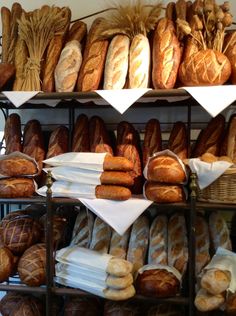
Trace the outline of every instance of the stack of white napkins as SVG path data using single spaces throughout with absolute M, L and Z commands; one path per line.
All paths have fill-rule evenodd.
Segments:
M 129 262 L 125 260 L 117 258 L 107 254 L 102 254 L 98 252 L 76 246 L 70 246 L 57 251 L 56 256 L 57 263 L 55 269 L 56 272 L 55 281 L 60 284 L 71 287 L 80 289 L 99 296 L 102 297 L 113 300 L 122 300 L 127 299 L 135 295 L 135 290 L 133 284 L 133 277 L 131 273 L 134 266 Z

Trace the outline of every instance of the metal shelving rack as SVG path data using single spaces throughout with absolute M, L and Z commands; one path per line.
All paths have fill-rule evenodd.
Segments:
M 0 291 L 6 291 L 12 290 L 21 292 L 42 294 L 46 296 L 46 316 L 51 316 L 51 303 L 52 295 L 91 295 L 79 290 L 55 285 L 53 280 L 54 274 L 53 243 L 52 224 L 53 210 L 56 205 L 62 205 L 73 206 L 80 205 L 79 200 L 64 198 L 52 198 L 51 186 L 52 182 L 49 174 L 46 184 L 48 188 L 46 198 L 37 196 L 30 198 L 4 199 L 0 199 L 1 207 L 15 204 L 21 205 L 34 203 L 46 205 L 47 213 L 46 248 L 47 261 L 46 274 L 46 285 L 39 287 L 29 287 L 24 285 L 19 282 L 6 282 L 0 285 Z M 223 209 L 231 210 L 236 208 L 232 205 L 210 204 L 197 202 L 197 185 L 195 175 L 192 175 L 190 187 L 191 191 L 189 202 L 181 203 L 171 204 L 171 210 L 183 210 L 188 212 L 189 250 L 189 260 L 187 280 L 187 294 L 184 296 L 180 296 L 169 298 L 158 299 L 145 297 L 137 295 L 132 299 L 151 303 L 166 303 L 180 305 L 184 306 L 189 316 L 195 316 L 194 304 L 195 288 L 195 221 L 197 208 L 205 208 L 210 210 L 219 209 Z M 85 110 L 92 107 L 110 107 L 109 105 L 99 106 L 91 102 L 85 103 L 80 103 L 80 100 L 89 100 L 93 102 L 100 98 L 95 92 L 86 93 L 82 92 L 78 93 L 40 93 L 33 99 L 39 101 L 39 104 L 33 104 L 27 103 L 21 106 L 21 110 L 29 108 L 33 109 L 52 108 L 48 106 L 40 103 L 49 100 L 60 100 L 61 102 L 54 108 L 66 108 L 69 112 L 69 119 L 70 131 L 72 131 L 75 117 L 75 109 L 79 108 Z M 169 103 L 162 100 L 160 103 L 152 101 L 150 104 L 150 98 L 153 99 L 173 97 L 190 97 L 186 91 L 182 89 L 174 89 L 170 90 L 150 90 L 142 97 L 142 101 L 146 101 L 150 107 L 167 106 L 186 106 L 187 110 L 187 127 L 190 136 L 192 111 L 191 110 L 192 106 L 199 105 L 192 99 L 178 103 Z M 4 95 L 0 93 L 0 107 L 4 112 L 6 118 L 9 110 L 16 108 L 8 101 Z M 156 204 L 156 209 L 165 211 L 169 209 L 170 204 Z M 148 107 L 145 103 L 136 102 L 132 107 Z M 1 218 L 4 214 L 1 208 Z

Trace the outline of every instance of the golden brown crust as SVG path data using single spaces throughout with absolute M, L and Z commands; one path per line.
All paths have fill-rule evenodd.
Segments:
M 85 114 L 81 114 L 77 117 L 76 122 L 74 128 L 72 140 L 72 151 L 75 152 L 88 152 L 90 151 L 89 136 L 89 122 L 88 118 Z
M 14 65 L 7 63 L 0 63 L 0 91 L 8 81 L 13 77 L 15 73 L 15 69 Z
M 2 58 L 1 56 L 2 63 L 6 63 L 8 60 L 9 49 L 10 43 L 10 34 L 11 16 L 11 11 L 6 7 L 1 7 L 1 11 L 2 29 Z
M 115 200 L 127 200 L 131 197 L 131 193 L 129 189 L 121 186 L 111 185 L 97 185 L 95 191 L 96 198 L 108 199 Z
M 22 8 L 20 4 L 16 2 L 14 2 L 11 9 L 11 26 L 10 41 L 9 45 L 8 58 L 7 62 L 14 64 L 15 56 L 15 48 L 18 36 L 18 19 L 20 19 L 22 12 Z
M 145 127 L 145 132 L 143 146 L 143 166 L 145 166 L 149 157 L 151 157 L 154 153 L 162 150 L 162 138 L 161 133 L 160 122 L 156 119 L 150 119 L 147 123 Z
M 176 154 L 179 158 L 183 160 L 188 158 L 188 139 L 186 125 L 182 122 L 176 122 L 173 126 L 172 130 L 171 131 L 168 143 L 168 148 Z
M 131 161 L 124 157 L 113 157 L 109 155 L 106 155 L 104 159 L 103 167 L 104 171 L 132 171 L 133 169 L 133 164 Z
M 176 81 L 181 57 L 181 53 L 180 44 L 177 38 L 174 25 L 172 21 L 166 18 L 162 18 L 159 22 L 154 32 L 153 49 L 153 58 L 152 79 L 153 85 L 155 89 L 170 89 L 174 87 Z
M 48 159 L 55 156 L 68 152 L 69 148 L 69 131 L 67 127 L 65 126 L 59 126 L 52 132 L 50 136 L 49 141 L 48 149 L 46 157 Z
M 171 185 L 159 184 L 155 182 L 147 182 L 145 185 L 145 194 L 147 198 L 148 199 L 157 203 L 174 203 L 181 202 L 185 200 L 185 196 L 183 192 L 183 188 L 180 186 L 175 185 Z
M 15 60 L 16 74 L 14 83 L 13 88 L 14 91 L 20 91 L 22 90 L 22 86 L 24 79 L 24 73 L 25 65 L 27 61 L 28 55 L 28 50 L 25 42 L 18 37 L 16 44 L 15 51 Z
M 68 42 L 73 40 L 77 40 L 78 42 L 82 42 L 82 41 L 85 37 L 87 33 L 87 26 L 84 22 L 79 20 L 79 21 L 74 22 L 71 27 L 68 33 L 66 40 Z
M 13 113 L 9 115 L 6 121 L 4 130 L 4 134 L 6 149 L 5 153 L 8 154 L 9 154 L 15 151 L 20 151 L 22 150 L 21 139 L 21 120 L 19 115 L 15 113 Z
M 8 280 L 8 279 L 12 273 L 12 272 L 14 268 L 14 257 L 10 250 L 8 248 L 4 247 L 0 247 L 0 281 L 1 283 Z
M 0 197 L 3 198 L 13 198 L 26 197 L 30 197 L 34 194 L 35 190 L 34 182 L 33 179 L 27 178 L 11 178 L 7 179 L 0 179 Z
M 9 158 L 1 160 L 0 161 L 0 174 L 5 176 L 8 177 L 13 177 L 31 175 L 36 175 L 37 173 L 37 168 L 36 164 L 32 161 L 18 156 L 14 156 Z
M 128 186 L 128 187 L 133 185 L 134 182 L 133 179 L 128 172 L 110 171 L 104 171 L 101 175 L 100 179 L 101 183 L 102 184 L 115 185 Z

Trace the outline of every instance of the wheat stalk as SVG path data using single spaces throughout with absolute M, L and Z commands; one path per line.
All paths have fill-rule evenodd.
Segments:
M 41 91 L 40 73 L 40 69 L 41 61 L 47 46 L 54 36 L 62 34 L 67 22 L 65 17 L 63 17 L 63 11 L 56 7 L 50 7 L 46 6 L 32 12 L 31 14 L 27 14 L 23 13 L 21 18 L 19 21 L 19 37 L 25 42 L 28 49 L 29 55 L 28 61 L 25 66 L 24 77 L 22 86 L 22 90 L 29 91 Z

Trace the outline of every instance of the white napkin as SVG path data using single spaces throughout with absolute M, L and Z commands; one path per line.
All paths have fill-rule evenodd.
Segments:
M 187 92 L 191 94 L 194 99 L 213 117 L 217 115 L 221 112 L 236 100 L 236 85 L 224 85 L 220 86 L 210 86 L 188 87 L 181 87 L 181 89 L 185 89 Z
M 148 91 L 152 89 L 147 88 L 145 89 L 131 89 L 111 90 L 96 90 L 95 92 L 101 96 L 104 99 L 112 106 L 118 111 L 122 114 L 134 103 L 140 98 Z
M 209 163 L 202 161 L 199 158 L 189 159 L 189 164 L 191 171 L 197 174 L 198 180 L 198 184 L 200 189 L 203 189 L 210 185 L 213 182 L 225 172 L 229 167 L 233 165 L 233 164 L 226 161 L 218 161 L 211 163 Z
M 226 249 L 219 247 L 216 252 L 216 253 L 211 260 L 209 264 L 205 267 L 203 271 L 214 268 L 222 270 L 229 271 L 231 275 L 231 281 L 228 290 L 229 291 L 235 294 L 236 290 L 236 254 Z
M 2 92 L 17 108 L 28 101 L 40 92 L 41 91 L 2 91 Z
M 113 228 L 119 235 L 123 235 L 125 232 L 142 213 L 154 202 L 137 197 L 133 197 L 128 200 L 124 201 L 116 201 L 101 199 L 91 199 L 81 198 L 80 201 L 88 208 Z
M 103 165 L 104 159 L 107 154 L 105 153 L 90 153 L 78 152 L 80 153 L 74 152 L 70 152 L 63 154 L 44 160 L 43 162 L 51 166 L 63 166 L 81 168 L 91 170 L 99 171 L 103 171 Z

